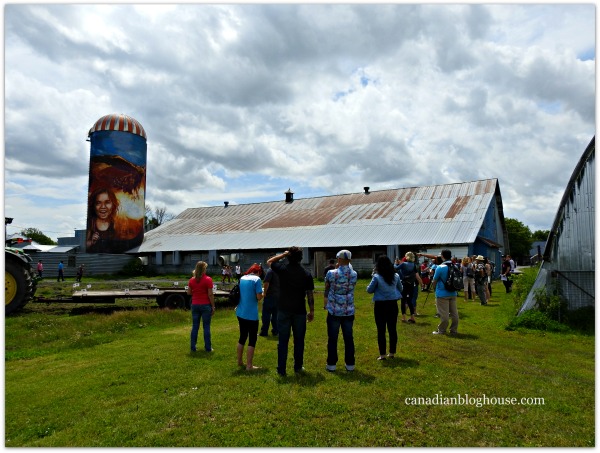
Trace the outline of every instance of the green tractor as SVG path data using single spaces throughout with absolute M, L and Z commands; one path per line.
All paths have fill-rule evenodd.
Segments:
M 5 247 L 5 316 L 17 311 L 33 298 L 37 287 L 37 279 L 32 266 L 32 258 L 21 250 L 10 247 Z

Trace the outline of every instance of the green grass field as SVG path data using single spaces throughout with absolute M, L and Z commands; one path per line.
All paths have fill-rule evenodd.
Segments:
M 212 323 L 213 353 L 189 353 L 190 311 L 159 309 L 148 303 L 132 302 L 109 312 L 100 309 L 77 311 L 73 306 L 29 304 L 21 314 L 5 319 L 5 446 L 10 447 L 394 447 L 406 446 L 427 447 L 593 447 L 595 443 L 595 337 L 571 331 L 564 333 L 504 329 L 514 315 L 514 302 L 499 282 L 494 283 L 494 295 L 488 307 L 459 299 L 460 326 L 458 338 L 430 334 L 436 327 L 434 295 L 419 294 L 417 325 L 398 323 L 400 348 L 395 360 L 379 361 L 372 304 L 365 290 L 368 280 L 360 280 L 356 290 L 357 314 L 354 329 L 356 348 L 356 371 L 350 374 L 338 366 L 337 373 L 326 373 L 326 320 L 318 293 L 315 321 L 308 325 L 305 359 L 306 375 L 293 375 L 290 353 L 287 379 L 276 375 L 277 339 L 259 337 L 254 363 L 262 369 L 250 373 L 237 367 L 235 356 L 238 328 L 234 310 L 218 308 Z M 517 404 L 499 404 L 501 399 L 514 399 Z M 339 351 L 343 361 L 343 342 L 340 334 Z M 412 404 L 420 399 L 431 404 Z M 528 397 L 531 404 L 519 404 Z

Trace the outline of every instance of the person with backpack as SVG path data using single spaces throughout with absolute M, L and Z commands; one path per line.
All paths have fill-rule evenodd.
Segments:
M 464 297 L 465 303 L 469 298 L 469 291 L 471 294 L 475 294 L 475 283 L 473 267 L 470 257 L 466 256 L 462 260 L 461 265 L 461 269 L 463 276 L 464 293 Z
M 459 320 L 457 306 L 457 290 L 452 286 L 448 280 L 452 277 L 450 273 L 456 271 L 458 286 L 462 281 L 462 276 L 457 268 L 451 262 L 452 254 L 450 250 L 444 249 L 441 253 L 444 261 L 435 271 L 432 284 L 435 291 L 437 310 L 440 316 L 440 322 L 436 330 L 432 333 L 435 335 L 441 335 L 446 334 L 450 317 L 452 320 L 450 327 L 450 335 L 457 335 Z
M 416 307 L 413 301 L 415 289 L 417 284 L 422 285 L 423 283 L 420 275 L 419 268 L 415 263 L 415 254 L 409 251 L 405 255 L 405 261 L 398 266 L 397 270 L 402 280 L 402 287 L 403 285 L 401 304 L 402 322 L 416 323 L 415 316 Z M 410 319 L 406 321 L 406 309 L 408 305 L 410 313 Z
M 476 257 L 475 274 L 475 287 L 476 293 L 479 298 L 482 305 L 487 305 L 488 300 L 486 292 L 487 282 L 487 274 L 484 262 L 484 258 L 481 254 Z

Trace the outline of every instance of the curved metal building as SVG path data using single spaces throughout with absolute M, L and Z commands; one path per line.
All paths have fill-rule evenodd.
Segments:
M 147 142 L 146 132 L 140 123 L 133 118 L 122 114 L 109 114 L 97 120 L 88 133 L 90 144 L 90 159 L 87 224 L 86 229 L 86 253 L 123 253 L 141 244 L 143 239 L 144 231 Z
M 539 288 L 558 288 L 562 297 L 567 301 L 569 310 L 595 305 L 595 137 L 593 137 L 583 154 L 574 171 L 566 188 L 546 244 L 542 264 L 533 287 L 518 314 L 535 307 L 535 291 Z

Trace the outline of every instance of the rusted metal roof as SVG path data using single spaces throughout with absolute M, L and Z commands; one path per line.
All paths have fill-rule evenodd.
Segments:
M 287 204 L 284 200 L 260 203 L 186 209 L 174 219 L 147 233 L 139 249 L 140 253 L 160 251 L 277 249 L 295 244 L 304 247 L 320 247 L 405 244 L 462 244 L 474 242 L 492 200 L 499 192 L 497 178 L 461 183 L 396 189 L 300 199 Z

